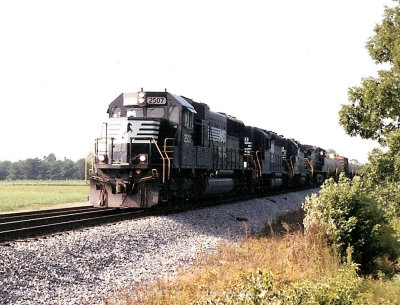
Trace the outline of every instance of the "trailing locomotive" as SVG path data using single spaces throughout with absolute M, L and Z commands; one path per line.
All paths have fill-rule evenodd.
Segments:
M 342 170 L 352 175 L 357 168 L 350 169 L 347 159 L 342 157 L 328 158 L 325 151 L 321 148 L 309 145 L 303 145 L 294 139 L 287 139 L 271 131 L 245 125 L 241 120 L 226 114 L 214 112 L 204 103 L 199 103 L 185 97 L 172 94 L 168 92 L 141 92 L 125 93 L 118 96 L 108 107 L 109 120 L 103 125 L 102 136 L 96 140 L 92 163 L 89 172 L 90 187 L 89 202 L 96 206 L 121 207 L 149 207 L 176 199 L 191 199 L 226 193 L 249 193 L 283 187 L 301 186 L 310 183 L 321 184 L 326 177 L 337 176 Z

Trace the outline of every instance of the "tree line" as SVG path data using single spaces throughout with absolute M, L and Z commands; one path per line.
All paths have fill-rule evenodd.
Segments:
M 40 179 L 45 180 L 59 180 L 80 179 L 84 179 L 84 158 L 74 161 L 64 158 L 64 160 L 57 160 L 55 155 L 51 153 L 47 156 L 44 156 L 43 159 L 35 158 L 29 158 L 25 160 L 20 160 L 15 162 L 7 161 L 0 161 L 0 180 L 16 180 L 23 179 L 36 180 Z

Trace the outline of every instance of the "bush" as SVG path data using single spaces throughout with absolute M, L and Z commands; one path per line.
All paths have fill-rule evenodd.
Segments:
M 379 206 L 384 212 L 384 214 L 388 221 L 395 219 L 400 217 L 400 182 L 383 182 L 372 187 L 372 193 L 374 197 L 377 201 Z
M 368 191 L 360 177 L 356 177 L 352 180 L 346 178 L 342 173 L 337 184 L 333 179 L 327 180 L 321 188 L 319 196 L 314 193 L 311 197 L 307 197 L 303 207 L 306 213 L 304 223 L 306 231 L 315 226 L 320 226 L 329 242 L 338 246 L 338 247 L 343 256 L 347 248 L 350 247 L 354 249 L 354 259 L 356 263 L 360 264 L 364 271 L 371 267 L 375 259 L 388 251 L 381 237 L 383 236 L 387 237 L 388 226 L 382 212 L 378 207 L 378 203 Z
M 315 283 L 307 281 L 305 282 L 292 285 L 292 290 L 287 295 L 286 300 L 283 304 L 297 305 L 304 304 L 313 304 L 340 305 L 344 304 L 349 305 L 354 304 L 368 304 L 369 294 L 362 292 L 361 286 L 363 282 L 362 278 L 358 277 L 356 272 L 357 268 L 354 264 L 350 264 L 339 270 L 335 276 L 328 278 L 324 281 Z
M 349 265 L 345 265 L 343 269 L 339 270 L 335 276 L 326 279 L 320 282 L 305 281 L 291 284 L 283 289 L 277 289 L 272 272 L 263 273 L 260 269 L 254 274 L 250 274 L 242 280 L 240 284 L 233 287 L 233 289 L 226 293 L 226 297 L 212 299 L 202 302 L 191 303 L 194 304 L 229 304 L 234 305 L 238 304 L 281 305 L 302 305 L 300 304 L 315 305 L 321 304 L 330 305 L 351 305 L 372 304 L 368 301 L 372 295 L 362 292 L 361 287 L 363 280 L 357 276 L 355 264 L 351 263 Z

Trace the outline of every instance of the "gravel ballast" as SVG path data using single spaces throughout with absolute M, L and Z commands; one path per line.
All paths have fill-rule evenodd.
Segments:
M 7 246 L 0 246 L 0 302 L 6 304 L 102 304 L 102 298 L 111 295 L 122 289 L 161 277 L 176 275 L 179 268 L 183 266 L 189 266 L 200 252 L 204 253 L 215 251 L 220 243 L 229 240 L 236 240 L 250 233 L 261 231 L 269 222 L 286 213 L 298 210 L 306 195 L 319 190 L 314 189 L 262 198 L 164 216 L 153 217 L 90 228 L 24 242 L 14 242 Z M 245 223 L 236 219 L 248 219 Z

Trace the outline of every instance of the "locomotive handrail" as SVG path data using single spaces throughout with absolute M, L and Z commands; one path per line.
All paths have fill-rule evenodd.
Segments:
M 173 150 L 171 151 L 166 151 L 167 147 L 172 147 L 172 148 L 175 146 L 171 145 L 173 146 L 168 146 L 166 145 L 168 140 L 170 140 L 174 141 L 174 138 L 165 138 L 164 141 L 164 152 L 166 157 L 168 161 L 168 181 L 170 178 L 170 169 L 171 165 L 170 160 L 171 160 L 173 159 L 168 156 L 168 152 L 173 152 Z
M 174 141 L 176 139 L 174 138 L 165 138 L 164 141 L 164 152 L 166 153 L 171 151 L 166 151 L 166 148 L 169 147 L 169 148 L 174 147 L 174 145 L 170 146 L 165 145 L 168 143 L 166 142 L 170 140 Z
M 114 144 L 115 137 L 101 137 L 95 139 L 95 155 L 97 159 L 99 157 L 99 153 L 104 153 L 109 159 L 109 160 L 107 158 L 107 163 L 109 164 L 113 164 Z M 109 157 L 108 150 L 108 139 L 112 140 L 111 141 L 111 145 L 110 158 Z M 99 150 L 99 143 L 103 145 L 104 145 L 104 150 Z
M 255 170 L 257 172 L 257 176 L 258 174 L 257 165 L 253 155 L 251 154 L 249 155 L 247 161 L 248 159 L 251 163 L 252 168 L 253 170 L 253 174 Z
M 259 175 L 257 176 L 261 177 L 262 175 L 262 170 L 260 162 L 259 155 L 258 155 L 261 151 L 262 150 L 258 150 L 257 152 L 256 150 L 257 165 L 258 163 Z
M 308 164 L 310 165 L 311 171 L 311 175 L 314 176 L 314 168 L 313 164 L 311 160 L 307 160 Z
M 89 152 L 86 157 L 85 160 L 85 183 L 88 184 L 88 178 L 87 180 L 88 174 L 88 170 L 90 174 L 94 172 L 94 166 L 95 154 L 94 156 L 93 152 Z M 88 165 L 88 161 L 91 156 L 91 167 L 89 170 Z
M 151 139 L 152 141 L 155 145 L 163 161 L 163 183 L 165 183 L 165 162 L 166 158 L 163 156 L 162 152 L 159 147 L 157 143 L 153 137 Z
M 294 166 L 293 163 L 293 156 L 290 156 L 289 160 L 286 160 L 287 165 L 289 170 L 289 174 L 291 179 L 294 178 L 295 172 Z
M 295 175 L 295 171 L 294 164 L 293 160 L 294 156 L 290 156 L 289 160 L 290 160 L 291 169 L 292 173 L 292 179 Z

